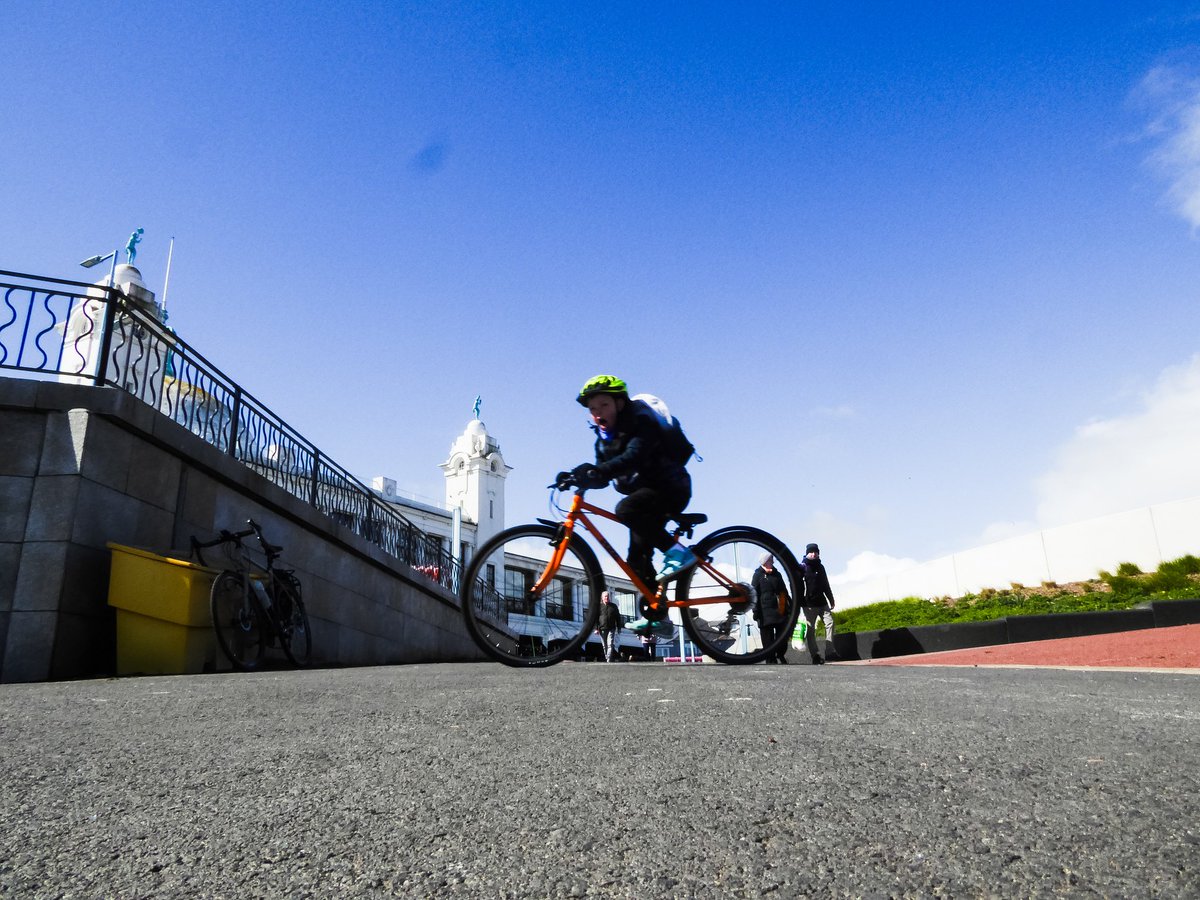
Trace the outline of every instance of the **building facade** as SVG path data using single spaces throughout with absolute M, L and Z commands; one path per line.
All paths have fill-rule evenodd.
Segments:
M 372 479 L 371 486 L 380 499 L 388 503 L 466 566 L 480 547 L 505 528 L 505 481 L 512 468 L 506 463 L 499 444 L 480 419 L 474 418 L 452 443 L 447 460 L 439 464 L 445 479 L 445 500 L 442 505 L 399 495 L 395 480 L 381 475 Z M 509 606 L 509 625 L 521 636 L 539 640 L 553 634 L 565 615 L 580 621 L 586 607 L 569 597 L 548 597 L 531 612 L 522 608 L 521 597 L 540 561 L 512 555 L 485 565 L 482 576 L 502 594 Z M 628 579 L 605 572 L 606 585 L 626 622 L 636 618 L 637 593 Z M 646 658 L 646 650 L 640 638 L 626 630 L 621 633 L 620 651 L 630 658 Z M 582 652 L 586 658 L 599 658 L 602 654 L 599 638 L 593 634 Z

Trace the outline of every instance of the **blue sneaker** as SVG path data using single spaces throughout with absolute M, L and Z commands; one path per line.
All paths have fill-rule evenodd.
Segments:
M 663 563 L 656 580 L 660 583 L 673 579 L 694 567 L 698 564 L 699 560 L 691 550 L 687 548 L 674 547 L 666 552 Z
M 639 636 L 652 634 L 657 638 L 669 640 L 675 636 L 675 626 L 669 619 L 655 622 L 642 618 L 629 623 L 625 627 Z
M 657 638 L 668 641 L 674 638 L 676 631 L 674 624 L 669 620 L 664 620 L 653 624 L 651 630 Z

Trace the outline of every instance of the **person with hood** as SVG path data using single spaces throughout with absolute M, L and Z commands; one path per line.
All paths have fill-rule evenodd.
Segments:
M 752 576 L 751 585 L 754 597 L 753 614 L 760 630 L 763 646 L 767 645 L 778 636 L 784 625 L 787 600 L 787 588 L 781 573 L 774 567 L 774 556 L 770 553 L 765 553 L 760 557 L 758 566 Z M 766 664 L 787 664 L 786 653 L 789 642 L 783 642 L 773 656 L 766 658 Z
M 816 543 L 808 543 L 805 555 L 801 562 L 805 592 L 802 608 L 807 624 L 806 643 L 813 665 L 820 665 L 827 661 L 839 661 L 838 656 L 834 647 L 834 621 L 832 613 L 835 604 L 826 569 L 821 561 L 819 548 Z M 815 626 L 818 619 L 823 621 L 825 628 L 825 658 L 818 651 Z
M 609 591 L 603 591 L 601 599 L 601 605 L 597 623 L 597 632 L 600 634 L 606 662 L 613 662 L 617 654 L 616 644 L 619 633 L 622 628 L 622 618 L 617 606 L 612 602 Z
M 684 510 L 691 498 L 691 479 L 680 453 L 672 452 L 666 426 L 658 413 L 644 401 L 630 399 L 626 383 L 613 375 L 600 375 L 586 381 L 576 399 L 589 410 L 595 435 L 595 463 L 584 463 L 569 472 L 560 472 L 556 480 L 559 484 L 569 481 L 583 488 L 601 488 L 612 482 L 619 493 L 625 495 L 613 512 L 630 533 L 627 563 L 646 587 L 653 591 L 655 583 L 670 580 L 698 565 L 697 556 L 665 530 L 667 522 Z M 629 624 L 630 630 L 643 635 L 657 624 L 641 618 Z M 653 561 L 654 549 L 665 552 L 662 567 L 656 576 Z

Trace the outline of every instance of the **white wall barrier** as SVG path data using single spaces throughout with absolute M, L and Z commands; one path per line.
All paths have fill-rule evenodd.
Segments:
M 1162 562 L 1190 554 L 1200 555 L 1200 498 L 1192 498 L 1111 515 L 1023 535 L 930 561 L 890 575 L 833 584 L 840 606 L 851 606 L 912 596 L 931 598 L 975 593 L 986 587 L 1004 589 L 1014 582 L 1032 586 L 1047 582 L 1065 583 L 1096 578 L 1100 570 L 1113 571 L 1121 562 L 1134 562 L 1145 572 L 1153 571 Z

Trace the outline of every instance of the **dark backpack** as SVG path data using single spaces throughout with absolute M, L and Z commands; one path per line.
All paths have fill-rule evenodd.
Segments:
M 642 393 L 630 398 L 632 402 L 640 403 L 654 413 L 662 429 L 662 443 L 666 458 L 680 465 L 685 465 L 695 453 L 695 448 L 684 432 L 678 419 L 672 415 L 664 401 L 653 395 Z

